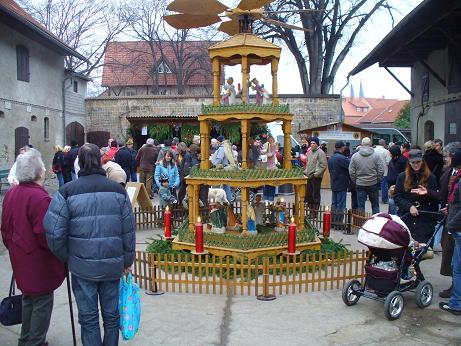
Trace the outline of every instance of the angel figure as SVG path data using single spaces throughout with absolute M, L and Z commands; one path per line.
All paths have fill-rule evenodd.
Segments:
M 224 106 L 225 105 L 232 105 L 236 103 L 236 90 L 234 84 L 233 86 L 233 81 L 234 81 L 232 77 L 229 77 L 226 82 L 228 84 L 225 84 L 223 88 L 224 90 L 224 94 L 222 98 Z
M 256 78 L 253 78 L 250 82 L 252 90 L 254 90 L 256 93 L 255 98 L 256 96 L 256 103 L 257 105 L 261 105 L 263 102 L 263 89 L 259 82 Z

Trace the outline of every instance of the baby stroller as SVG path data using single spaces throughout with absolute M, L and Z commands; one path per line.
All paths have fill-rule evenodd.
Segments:
M 384 302 L 384 312 L 387 319 L 392 320 L 398 319 L 404 310 L 404 301 L 402 293 L 408 291 L 415 292 L 416 304 L 421 308 L 425 308 L 431 304 L 433 297 L 433 288 L 430 282 L 426 281 L 419 265 L 432 242 L 434 236 L 443 224 L 444 219 L 437 222 L 436 230 L 426 244 L 414 244 L 406 224 L 398 217 L 383 213 L 374 216 L 363 225 L 359 232 L 358 241 L 369 248 L 370 254 L 365 265 L 365 280 L 363 286 L 359 280 L 350 280 L 343 289 L 342 294 L 343 302 L 348 306 L 355 305 L 362 296 L 379 301 Z M 418 211 L 421 213 L 427 213 L 436 214 L 440 217 L 442 213 Z M 413 270 L 413 277 L 407 275 Z

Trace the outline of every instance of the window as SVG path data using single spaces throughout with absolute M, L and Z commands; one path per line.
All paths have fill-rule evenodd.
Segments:
M 434 139 L 434 122 L 433 122 L 429 120 L 425 122 L 424 127 L 424 142 Z
M 78 81 L 74 80 L 73 83 L 73 91 L 77 93 L 78 91 Z
M 362 108 L 360 107 L 356 107 L 356 111 L 359 112 L 363 111 L 362 110 Z
M 46 117 L 44 119 L 44 139 L 49 139 L 49 119 L 50 118 Z
M 5 113 L 2 111 L 0 111 L 0 118 L 5 118 Z
M 37 116 L 33 115 L 31 117 L 31 121 L 36 122 L 37 120 Z
M 162 61 L 157 68 L 157 73 L 172 73 L 172 72 L 169 66 L 163 61 Z
M 21 81 L 29 82 L 30 81 L 29 60 L 29 54 L 28 50 L 25 46 L 19 45 L 17 47 L 16 45 L 17 61 L 17 79 Z
M 125 91 L 125 96 L 136 96 L 136 89 L 134 88 L 127 87 Z

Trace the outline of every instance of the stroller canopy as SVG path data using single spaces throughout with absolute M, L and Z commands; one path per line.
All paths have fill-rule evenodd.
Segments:
M 405 248 L 409 246 L 411 239 L 411 235 L 409 229 L 399 217 L 385 213 L 380 213 L 372 216 L 372 218 L 365 222 L 365 223 L 359 231 L 358 236 L 358 241 L 368 247 L 380 249 L 394 249 Z

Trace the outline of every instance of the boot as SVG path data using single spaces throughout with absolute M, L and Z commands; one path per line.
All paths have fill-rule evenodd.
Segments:
M 439 297 L 447 299 L 451 297 L 452 286 L 452 284 L 449 288 L 440 292 L 439 293 Z

